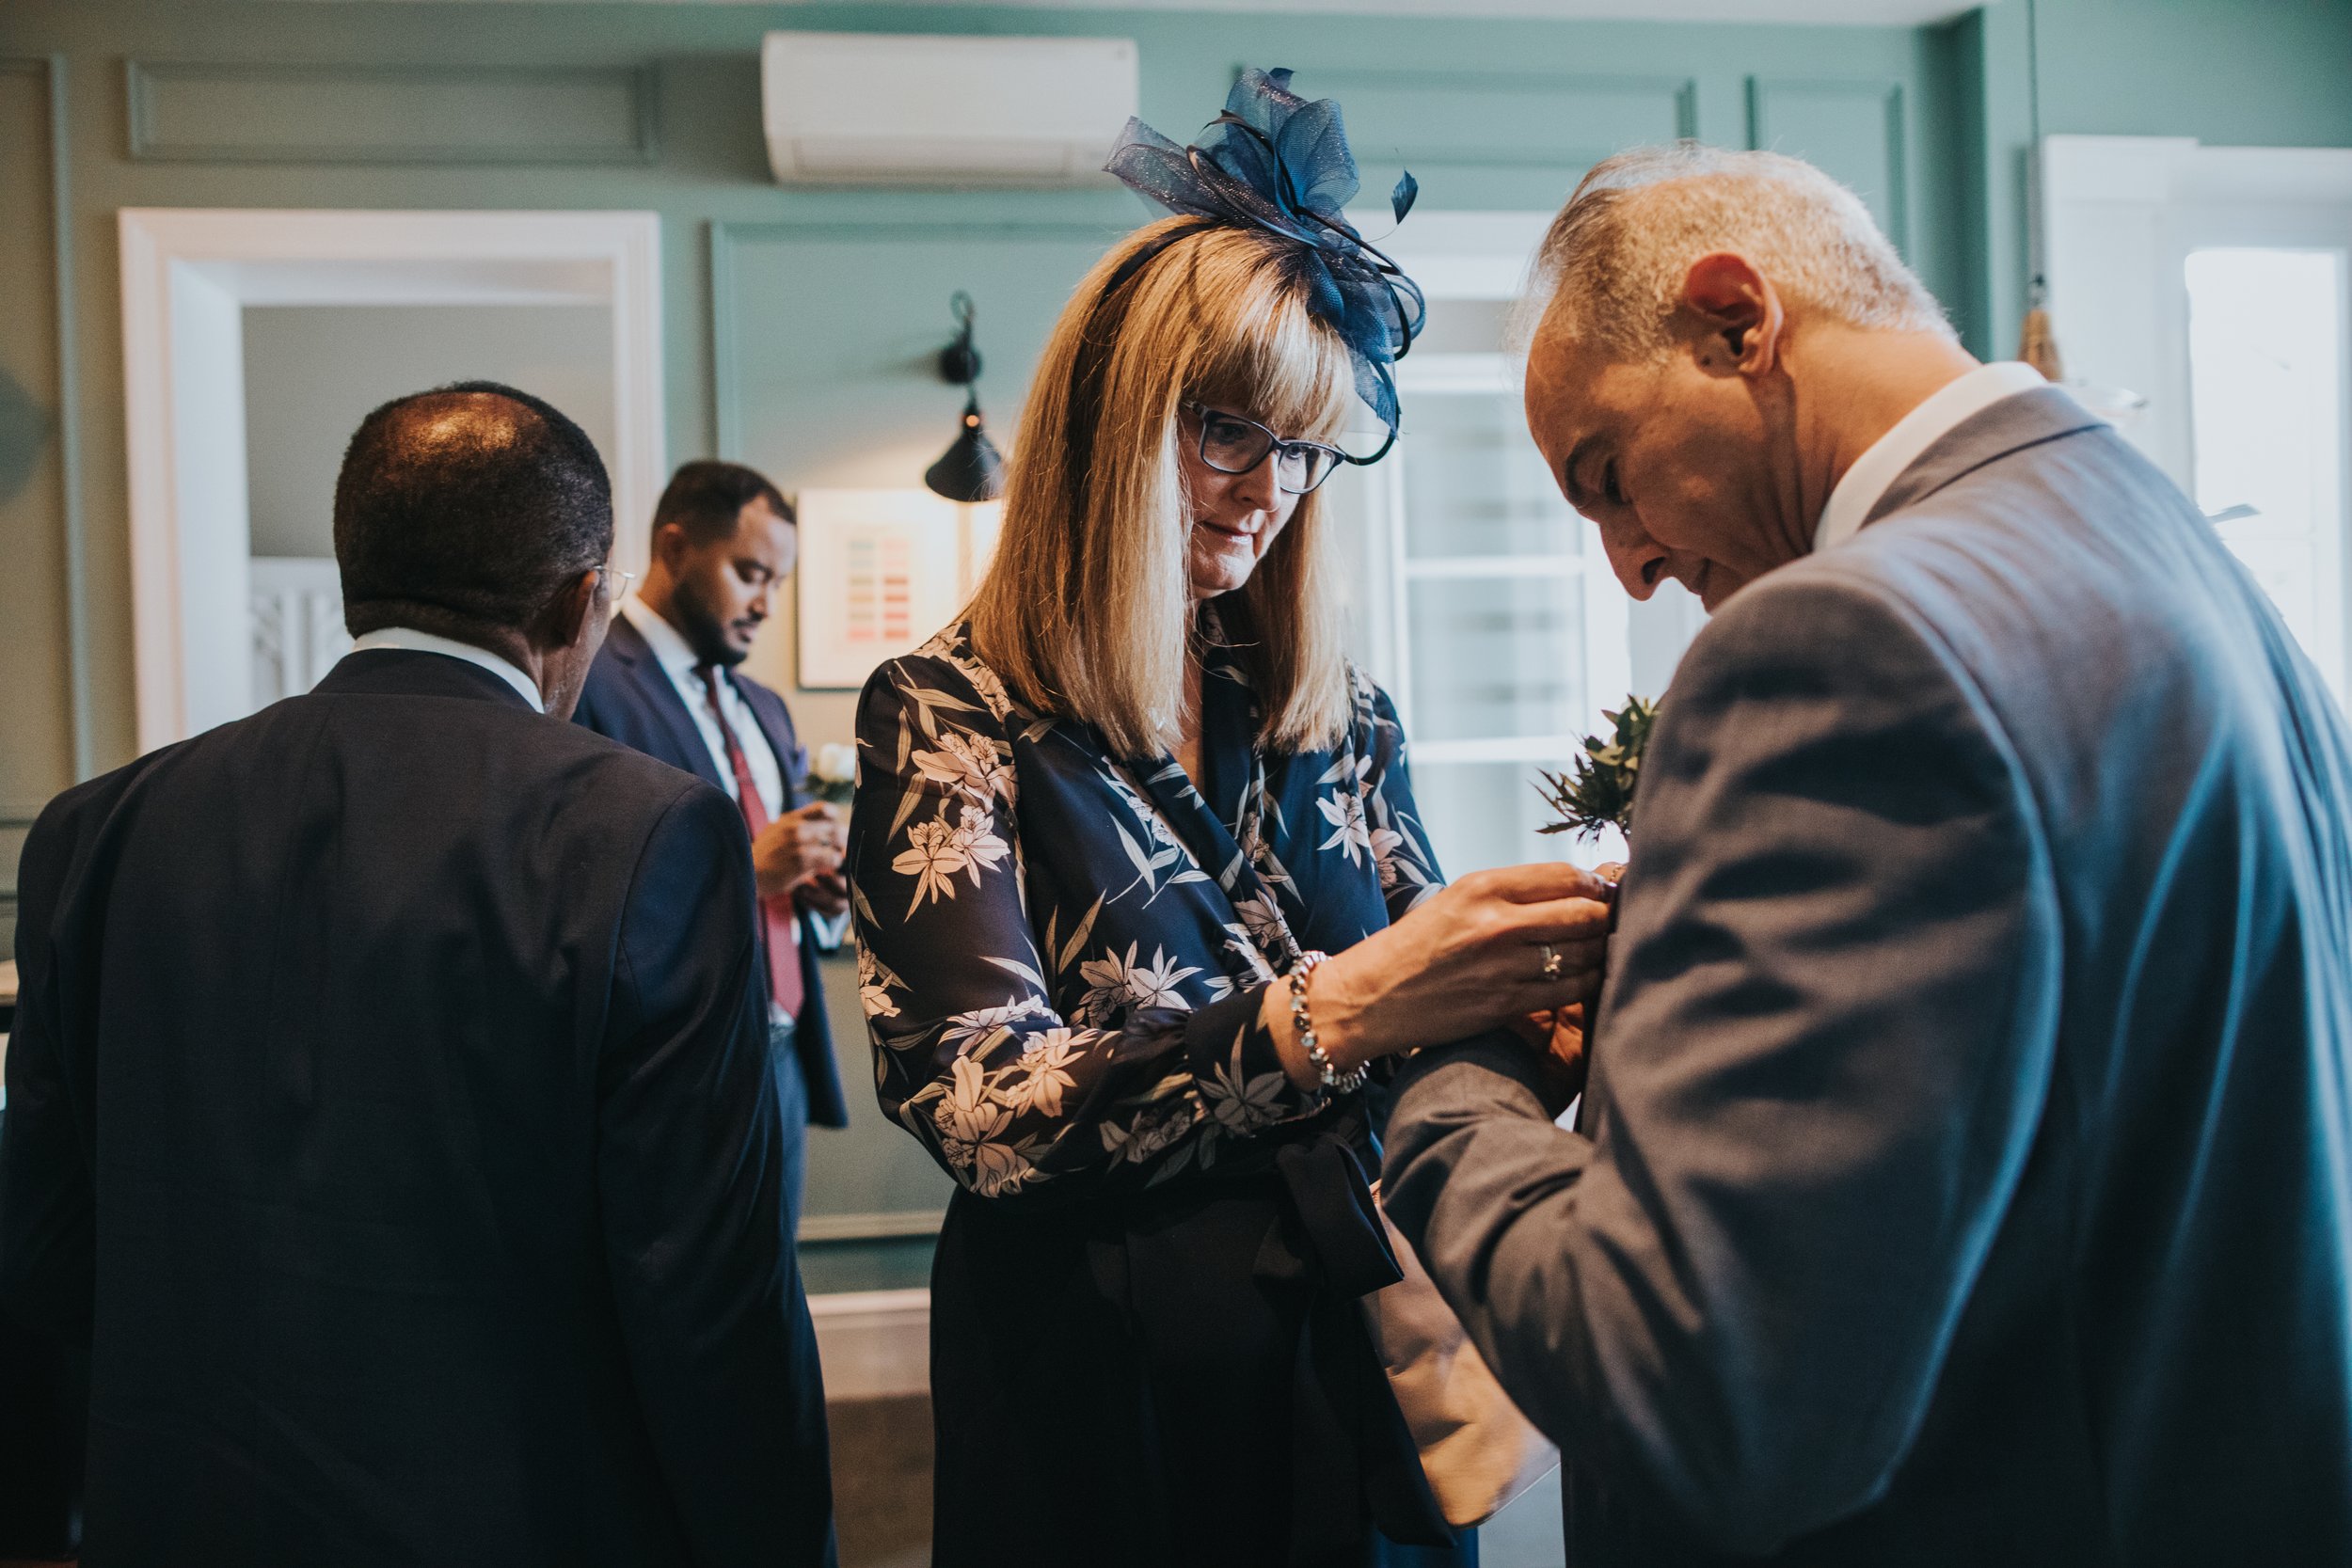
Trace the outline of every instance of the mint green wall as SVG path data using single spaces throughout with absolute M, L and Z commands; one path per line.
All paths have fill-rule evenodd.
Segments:
M 2044 133 L 2188 135 L 2215 145 L 2352 146 L 2352 7 L 2342 0 L 2041 0 L 2037 13 Z M 2004 9 L 2022 9 L 2017 0 L 2002 0 Z
M 1953 86 L 1947 147 L 1962 254 L 1950 303 L 1973 351 L 2013 353 L 2029 273 L 2026 170 L 2036 65 L 2042 134 L 2189 135 L 2212 145 L 2352 147 L 2352 0 L 2032 0 L 1999 1 L 1933 32 L 1944 56 L 1936 73 Z
M 1132 225 L 1140 209 L 1125 193 L 786 193 L 770 182 L 758 131 L 757 37 L 768 26 L 1120 34 L 1142 43 L 1144 117 L 1183 135 L 1214 112 L 1238 63 L 1287 63 L 1343 82 L 1365 162 L 1392 168 L 1396 150 L 1414 157 L 1428 206 L 1556 205 L 1576 171 L 1622 137 L 1688 132 L 1735 144 L 1747 136 L 1749 77 L 1900 87 L 1915 119 L 1926 42 L 1898 29 L 1713 28 L 1385 19 L 1335 29 L 1297 18 L 839 6 L 231 3 L 227 0 L 13 0 L 0 10 L 0 57 L 64 55 L 78 304 L 74 347 L 84 373 L 80 410 L 90 580 L 88 761 L 110 766 L 133 751 L 113 211 L 120 206 L 580 206 L 655 209 L 664 216 L 669 434 L 674 459 L 714 450 L 707 260 L 709 223 L 1041 220 Z M 431 100 L 435 71 L 457 68 L 651 67 L 659 101 L 658 155 L 642 165 L 303 162 L 304 145 L 341 141 L 335 98 L 262 77 L 241 89 L 256 119 L 231 128 L 287 160 L 132 157 L 125 71 L 127 61 L 414 68 L 419 103 Z M 1655 99 L 1687 88 L 1688 115 L 1592 113 L 1587 88 L 1630 78 Z M 1426 118 L 1384 123 L 1375 101 L 1411 103 L 1363 73 L 1436 72 Z M 1935 274 L 1947 240 L 1943 224 L 1923 224 L 1924 260 Z M 1906 145 L 1908 182 L 1929 183 L 1922 137 Z M 1519 142 L 1514 132 L 1568 128 L 1571 145 Z M 939 302 L 910 297 L 907 321 L 930 325 Z M 40 190 L 10 191 L 13 210 L 37 218 Z M 46 793 L 30 778 L 15 793 Z
M 1118 35 L 1141 43 L 1143 116 L 1181 138 L 1214 112 L 1239 64 L 1292 65 L 1309 92 L 1339 96 L 1375 191 L 1409 162 L 1429 208 L 1552 208 L 1589 161 L 1619 145 L 1678 134 L 1809 153 L 1864 190 L 1982 354 L 2013 344 L 2026 266 L 2023 188 L 2028 51 L 2025 0 L 1925 30 L 1382 18 L 1337 26 L 1296 16 L 836 5 L 233 3 L 230 0 L 5 0 L 0 8 L 0 932 L 20 826 L 56 788 L 132 753 L 131 654 L 115 214 L 122 206 L 631 208 L 662 214 L 667 426 L 672 461 L 729 448 L 772 467 L 787 489 L 949 434 L 950 398 L 921 363 L 942 336 L 945 287 L 965 275 L 1007 280 L 982 322 L 991 416 L 1009 424 L 1052 301 L 1098 241 L 1141 215 L 1125 193 L 783 192 L 769 180 L 760 137 L 756 43 L 765 27 Z M 2040 0 L 2039 26 L 2045 130 L 2196 135 L 2217 142 L 2352 144 L 2352 0 Z M 861 1096 L 859 1129 L 818 1145 L 811 1211 L 834 1215 L 914 1211 L 938 1202 L 939 1181 Z M 814 1247 L 811 1283 L 834 1289 L 919 1279 L 928 1247 L 920 1239 Z M 849 696 L 806 692 L 794 699 L 813 740 L 847 736 Z M 789 625 L 771 629 L 756 667 L 790 688 Z M 852 1084 L 864 1082 L 853 1002 L 834 976 Z M 855 388 L 856 420 L 827 405 L 831 386 Z

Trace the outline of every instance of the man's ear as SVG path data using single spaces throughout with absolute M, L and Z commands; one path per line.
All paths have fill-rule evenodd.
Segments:
M 543 646 L 551 652 L 575 647 L 591 628 L 591 624 L 599 608 L 599 586 L 606 574 L 602 568 L 593 568 L 564 584 L 550 599 L 543 614 L 542 631 Z
M 1694 261 L 1686 275 L 1678 305 L 1696 330 L 1692 352 L 1700 369 L 1710 374 L 1756 376 L 1769 372 L 1776 363 L 1778 343 L 1786 328 L 1785 311 L 1775 290 L 1744 256 L 1730 252 L 1714 252 Z
M 690 546 L 684 526 L 671 521 L 655 530 L 651 542 L 652 560 L 673 578 L 680 576 Z

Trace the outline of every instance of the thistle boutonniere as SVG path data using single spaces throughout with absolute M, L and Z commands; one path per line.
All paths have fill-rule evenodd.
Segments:
M 1573 760 L 1566 774 L 1542 771 L 1538 791 L 1560 818 L 1537 830 L 1545 834 L 1570 832 L 1589 838 L 1611 827 L 1629 835 L 1641 763 L 1659 708 L 1658 701 L 1629 696 L 1621 709 L 1602 715 L 1613 726 L 1611 736 L 1588 736 L 1583 742 L 1584 756 Z

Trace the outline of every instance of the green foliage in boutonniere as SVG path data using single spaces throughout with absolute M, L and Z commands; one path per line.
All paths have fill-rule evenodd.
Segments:
M 1658 702 L 1629 696 L 1620 711 L 1603 713 L 1614 728 L 1611 737 L 1586 736 L 1583 746 L 1586 755 L 1574 761 L 1566 774 L 1543 771 L 1538 790 L 1560 818 L 1538 830 L 1544 833 L 1574 832 L 1582 837 L 1596 836 L 1610 826 L 1629 834 L 1640 766 L 1658 711 Z

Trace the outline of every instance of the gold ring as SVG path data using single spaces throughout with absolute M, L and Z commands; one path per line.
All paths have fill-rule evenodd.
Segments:
M 1557 981 L 1562 975 L 1564 965 L 1564 957 L 1548 942 L 1538 945 L 1543 958 L 1543 977 L 1549 981 Z

